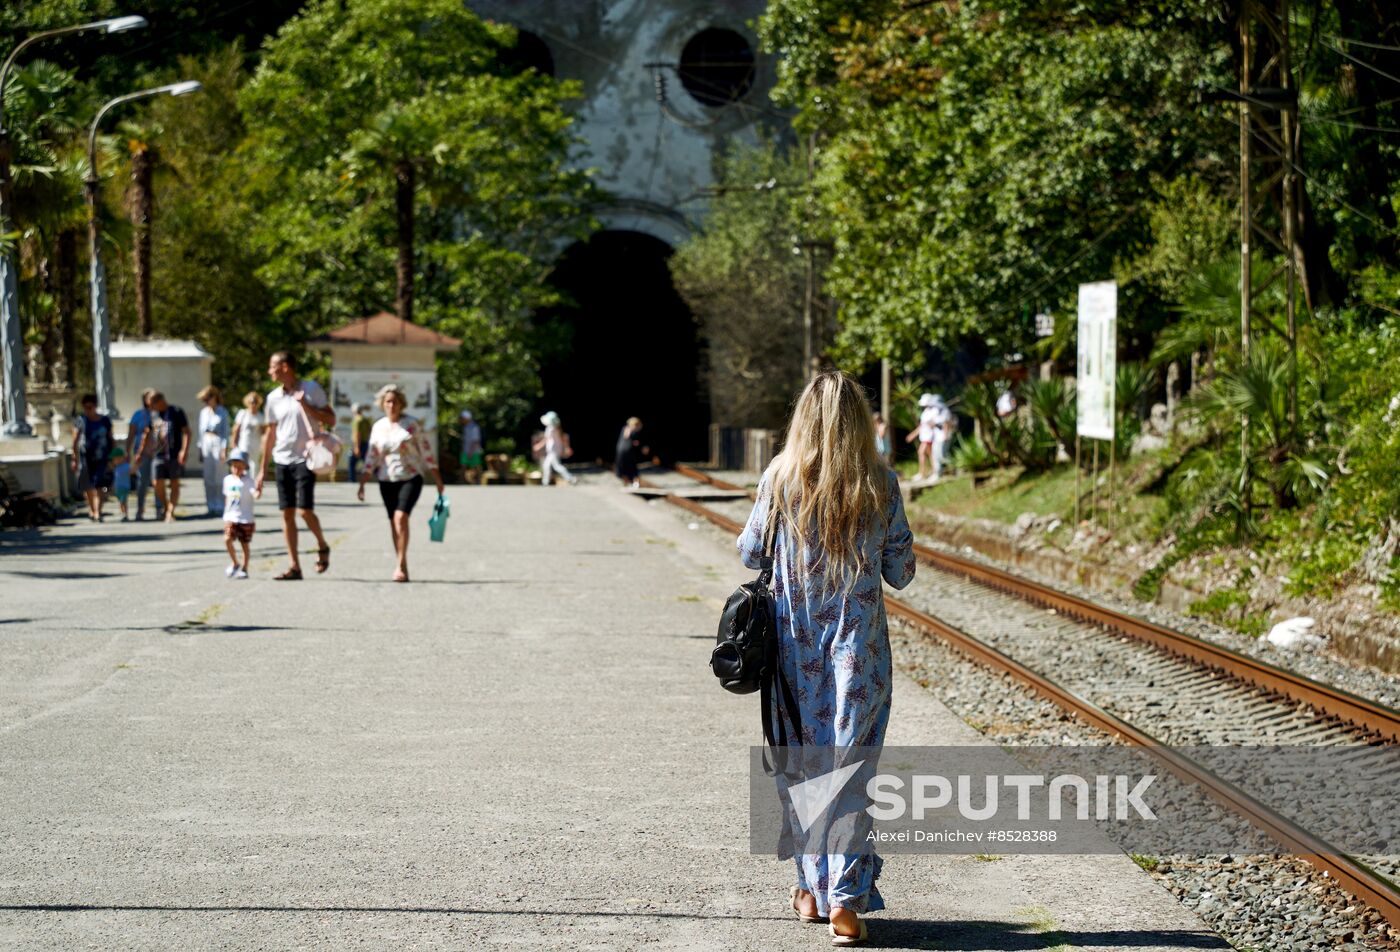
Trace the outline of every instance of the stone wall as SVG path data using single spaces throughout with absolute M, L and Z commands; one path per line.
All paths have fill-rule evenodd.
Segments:
M 707 188 L 713 184 L 713 160 L 731 140 L 756 141 L 760 129 L 779 117 L 767 98 L 775 76 L 770 58 L 758 55 L 758 42 L 751 25 L 765 8 L 762 0 L 468 0 L 468 5 L 483 17 L 512 24 L 530 35 L 521 44 L 549 64 L 555 77 L 580 81 L 585 93 L 577 108 L 578 130 L 589 148 L 584 164 L 597 170 L 597 182 L 614 197 L 598 215 L 606 229 L 642 231 L 675 246 L 704 218 Z M 741 36 L 754 62 L 748 83 L 736 83 L 744 58 L 721 52 L 724 38 Z M 658 76 L 665 84 L 665 102 L 658 102 Z

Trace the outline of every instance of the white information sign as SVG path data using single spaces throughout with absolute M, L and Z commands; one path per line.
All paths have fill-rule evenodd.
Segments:
M 436 447 L 437 409 L 436 374 L 434 370 L 408 370 L 404 371 L 351 369 L 337 370 L 332 368 L 330 401 L 337 415 L 337 433 L 348 443 L 353 404 L 362 403 L 368 406 L 370 419 L 377 419 L 384 414 L 374 403 L 375 396 L 382 385 L 397 383 L 405 392 L 408 402 L 406 413 L 418 419 Z
M 1114 437 L 1115 409 L 1117 284 L 1113 281 L 1080 284 L 1078 300 L 1077 423 L 1077 433 L 1083 437 L 1112 441 Z

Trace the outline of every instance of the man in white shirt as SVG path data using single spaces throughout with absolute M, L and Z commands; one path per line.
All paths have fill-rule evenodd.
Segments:
M 296 518 L 298 513 L 318 542 L 317 573 L 328 570 L 330 551 L 314 509 L 315 474 L 307 467 L 305 456 L 308 441 L 313 434 L 312 421 L 323 427 L 333 426 L 336 418 L 323 388 L 314 381 L 297 378 L 294 359 L 286 352 L 277 352 L 270 356 L 268 374 L 279 385 L 270 392 L 266 401 L 266 423 L 263 440 L 263 450 L 254 492 L 261 496 L 268 458 L 273 460 L 284 533 L 291 566 L 274 580 L 299 580 L 303 578 L 297 549 L 298 533 Z

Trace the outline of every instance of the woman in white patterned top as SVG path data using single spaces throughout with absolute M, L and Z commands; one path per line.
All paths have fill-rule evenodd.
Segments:
M 376 421 L 370 431 L 369 448 L 359 480 L 358 497 L 362 502 L 365 497 L 365 483 L 372 474 L 378 479 L 381 497 L 389 517 L 397 561 L 393 581 L 408 582 L 407 554 L 409 539 L 409 517 L 422 491 L 425 473 L 431 474 L 440 497 L 444 492 L 444 485 L 428 438 L 420 422 L 404 413 L 407 403 L 405 394 L 399 386 L 391 384 L 380 389 L 375 400 L 386 415 Z

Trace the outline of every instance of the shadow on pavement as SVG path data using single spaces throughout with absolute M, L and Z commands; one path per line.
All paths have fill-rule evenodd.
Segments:
M 1138 929 L 1077 931 L 1073 930 L 1041 930 L 1033 924 L 1010 922 L 975 920 L 934 921 L 891 918 L 872 918 L 868 948 L 954 950 L 965 947 L 980 950 L 1011 952 L 1086 947 L 1196 949 L 1229 949 L 1222 939 L 1207 933 L 1175 930 Z
M 358 584 L 371 584 L 380 583 L 411 586 L 429 584 L 461 586 L 498 585 L 527 585 L 531 582 L 526 579 L 428 579 L 412 578 L 408 583 L 396 583 L 389 577 L 368 579 L 339 576 L 329 572 L 321 577 L 328 581 L 337 581 Z
M 146 542 L 170 538 L 167 534 L 142 533 L 62 534 L 48 534 L 34 530 L 26 530 L 12 534 L 0 535 L 0 553 L 54 553 L 115 543 Z
M 224 913 L 233 912 L 301 914 L 310 913 L 387 914 L 396 913 L 438 915 L 559 917 L 644 918 L 716 920 L 786 921 L 789 916 L 768 916 L 760 917 L 732 914 L 703 914 L 659 911 L 655 912 L 608 911 L 596 910 L 568 911 L 537 909 L 491 909 L 435 907 L 315 906 L 187 906 L 64 904 L 32 904 L 28 905 L 0 905 L 0 912 L 163 912 Z
M 980 950 L 1012 952 L 1082 946 L 1125 948 L 1161 947 L 1183 949 L 1227 949 L 1222 940 L 1208 934 L 1175 930 L 1148 930 L 1040 931 L 1032 924 L 978 920 L 944 921 L 873 918 L 868 948 L 954 950 L 964 945 Z M 309 913 L 462 915 L 467 916 L 521 916 L 559 918 L 639 918 L 707 920 L 786 921 L 790 916 L 762 916 L 654 911 L 615 911 L 597 910 L 565 911 L 550 909 L 489 909 L 438 907 L 315 906 L 195 906 L 52 904 L 0 905 L 0 912 L 36 912 L 40 913 L 91 912 L 223 913 L 235 912 L 304 914 Z
M 39 579 L 51 579 L 74 580 L 116 578 L 125 577 L 127 573 L 73 571 L 44 571 L 4 569 L 0 573 L 16 576 Z
M 213 625 L 197 622 L 186 622 L 148 628 L 128 628 L 122 630 L 143 631 L 162 631 L 169 634 L 218 633 L 278 632 L 293 630 L 283 626 L 239 625 Z M 336 629 L 319 629 L 297 628 L 297 632 L 308 631 L 336 631 Z

